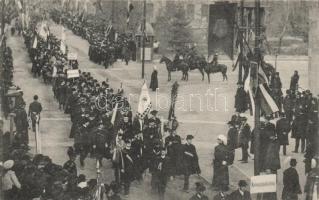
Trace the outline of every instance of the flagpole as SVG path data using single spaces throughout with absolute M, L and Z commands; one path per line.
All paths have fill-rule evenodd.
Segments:
M 257 91 L 255 98 L 255 111 L 254 116 L 255 120 L 254 139 L 254 174 L 259 176 L 260 172 L 260 122 L 260 103 L 259 99 L 256 98 L 258 93 L 258 75 L 256 76 L 257 80 L 257 85 L 256 89 Z M 260 0 L 255 0 L 255 50 L 254 48 L 256 63 L 257 61 L 257 73 L 259 72 L 260 62 L 260 57 L 261 59 L 260 52 L 260 17 Z
M 146 22 L 146 0 L 144 0 L 143 11 L 143 27 L 142 34 L 143 34 L 142 38 L 143 36 L 142 41 L 142 79 L 144 79 L 144 75 L 145 61 L 145 38 Z

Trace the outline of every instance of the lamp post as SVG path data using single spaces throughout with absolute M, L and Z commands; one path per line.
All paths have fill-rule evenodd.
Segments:
M 254 174 L 259 176 L 260 172 L 260 101 L 255 96 L 255 106 L 254 121 L 255 125 L 254 136 L 254 151 L 255 149 L 254 156 Z M 255 46 L 254 51 L 255 57 L 257 64 L 257 68 L 256 72 L 257 74 L 260 66 L 261 57 L 260 52 L 261 54 L 260 47 L 260 17 L 261 19 L 260 12 L 260 0 L 255 0 Z M 258 82 L 258 74 L 256 77 L 257 79 L 257 84 Z M 258 84 L 256 88 L 258 94 Z
M 146 23 L 146 0 L 144 0 L 143 7 L 143 20 L 142 24 L 143 22 L 142 31 L 142 79 L 144 79 L 144 75 L 145 61 L 145 39 Z

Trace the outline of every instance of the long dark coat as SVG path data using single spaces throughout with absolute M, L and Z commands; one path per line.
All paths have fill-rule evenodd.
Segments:
M 279 148 L 279 144 L 277 141 L 278 147 L 277 146 L 276 149 L 271 149 L 271 147 L 275 147 L 276 146 L 271 137 L 276 137 L 275 126 L 273 123 L 266 123 L 268 124 L 263 123 L 262 125 L 261 123 L 261 130 L 260 128 L 261 134 L 260 132 L 261 138 L 260 152 L 261 156 L 261 169 L 264 170 L 268 167 L 272 166 L 272 163 L 269 163 L 273 157 L 274 153 L 273 150 L 277 151 L 277 147 L 278 148 Z
M 276 131 L 280 146 L 281 145 L 289 145 L 289 142 L 288 135 L 291 129 L 289 120 L 286 118 L 280 118 L 276 123 Z
M 180 164 L 181 164 L 180 168 L 181 170 L 181 174 L 188 175 L 196 174 L 200 174 L 201 172 L 198 161 L 198 157 L 195 146 L 192 144 L 184 144 L 181 149 L 181 153 L 182 153 L 179 157 Z M 186 152 L 190 153 L 194 156 L 187 155 Z
M 293 120 L 292 127 L 292 133 L 291 137 L 296 139 L 301 138 L 301 139 L 306 138 L 306 134 L 307 122 L 308 124 L 307 119 L 305 114 L 299 114 L 301 115 L 297 115 L 295 119 Z
M 213 186 L 220 187 L 220 188 L 227 187 L 229 184 L 229 178 L 228 165 L 222 165 L 223 161 L 226 161 L 228 164 L 229 156 L 229 149 L 223 144 L 219 144 L 219 145 L 215 147 L 213 165 L 214 174 L 213 177 Z
M 319 176 L 319 168 L 315 168 L 311 170 L 308 175 L 307 178 L 304 191 L 306 194 L 306 200 L 313 200 L 313 196 L 314 188 L 315 184 L 318 184 L 318 178 L 315 178 Z M 319 187 L 317 187 L 317 194 L 319 194 Z
M 239 87 L 241 88 L 238 88 L 235 96 L 235 106 L 236 112 L 240 112 L 241 113 L 245 112 L 248 108 L 247 95 L 247 93 L 245 92 L 243 87 Z
M 172 166 L 171 164 L 172 169 L 172 173 L 176 174 L 178 167 L 178 154 L 182 146 L 181 144 L 181 140 L 180 136 L 176 135 L 175 136 L 171 135 L 165 138 L 165 146 L 167 149 L 167 155 L 171 158 Z
M 157 70 L 154 70 L 151 75 L 150 89 L 151 87 L 152 91 L 156 91 L 156 90 L 158 87 L 158 81 L 157 74 L 158 74 Z
M 295 168 L 289 167 L 291 168 L 286 169 L 283 174 L 283 182 L 284 186 L 282 194 L 282 199 L 285 200 L 298 200 L 298 194 L 301 194 L 301 188 L 299 182 L 299 176 L 297 171 Z
M 243 197 L 240 193 L 239 190 L 237 190 L 233 192 L 229 195 L 228 199 L 231 200 L 251 200 L 251 196 L 249 192 L 247 191 L 245 191 Z

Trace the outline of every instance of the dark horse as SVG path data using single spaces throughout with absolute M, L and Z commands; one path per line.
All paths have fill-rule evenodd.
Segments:
M 183 61 L 178 61 L 180 62 L 176 63 L 172 61 L 168 58 L 164 56 L 162 56 L 161 60 L 160 58 L 160 63 L 164 63 L 163 62 L 167 65 L 166 66 L 168 73 L 168 81 L 172 80 L 171 79 L 171 72 L 178 71 L 182 71 L 182 80 L 188 81 L 188 75 L 189 67 L 187 63 Z
M 223 81 L 227 80 L 227 66 L 223 64 L 213 64 L 212 62 L 210 63 L 207 62 L 204 56 L 201 56 L 199 60 L 198 61 L 199 65 L 203 67 L 205 72 L 206 72 L 208 79 L 208 83 L 210 83 L 210 74 L 213 73 L 222 73 L 223 79 Z

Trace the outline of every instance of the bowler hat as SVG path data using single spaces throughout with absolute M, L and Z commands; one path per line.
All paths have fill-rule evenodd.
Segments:
M 246 187 L 247 186 L 247 182 L 244 180 L 240 180 L 238 184 L 239 187 Z
M 195 137 L 192 135 L 187 135 L 186 140 L 193 139 Z

